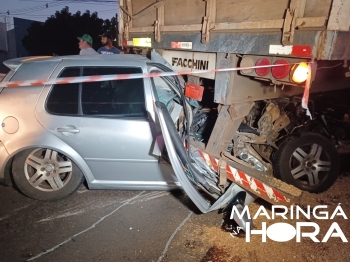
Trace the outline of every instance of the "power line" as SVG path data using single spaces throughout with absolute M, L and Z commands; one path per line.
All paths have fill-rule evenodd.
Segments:
M 36 16 L 40 17 L 44 17 L 55 16 L 55 12 L 54 14 L 17 14 L 13 15 L 14 16 L 31 16 L 36 17 Z M 109 10 L 96 11 L 92 11 L 89 13 L 95 13 L 95 12 L 99 14 L 100 13 L 105 13 L 114 12 L 114 13 L 119 9 L 107 9 Z M 10 17 L 12 16 L 12 15 L 9 15 L 11 16 L 7 16 Z
M 40 9 L 44 6 L 42 5 L 38 6 L 31 7 L 20 9 L 16 9 L 11 11 L 12 13 L 17 12 L 24 12 L 31 11 L 35 10 L 39 8 Z M 6 12 L 8 15 L 9 11 L 5 12 L 1 12 L 5 14 Z
M 75 1 L 65 1 L 65 3 L 62 3 L 62 0 L 61 3 L 54 3 L 48 6 L 47 4 L 44 8 L 43 6 L 30 8 L 24 9 L 15 10 L 10 12 L 8 10 L 7 14 L 13 16 L 16 15 L 20 15 L 35 12 L 43 10 L 49 8 L 51 8 L 66 4 L 71 4 Z M 107 10 L 99 11 L 94 11 L 100 13 L 107 12 L 118 11 L 118 9 L 111 9 Z M 7 13 L 0 13 L 1 14 L 5 14 Z M 79 1 L 84 2 L 86 1 L 82 1 L 81 0 Z
M 23 16 L 28 17 L 47 17 L 54 16 L 54 14 L 48 15 L 41 15 L 37 14 L 39 15 L 35 15 L 21 14 L 16 14 L 18 15 L 8 16 L 11 17 Z
M 46 9 L 55 7 L 69 3 L 70 2 L 65 2 L 67 3 L 54 3 L 50 5 L 44 6 L 42 5 L 30 8 L 20 9 L 15 10 L 6 12 L 1 12 L 0 14 L 14 15 L 23 14 L 40 11 Z
M 57 10 L 52 14 L 47 15 L 43 14 L 27 14 L 30 13 L 37 12 L 45 9 L 52 8 L 62 5 L 66 4 L 66 5 L 82 3 L 87 4 L 98 4 L 111 5 L 105 3 L 110 3 L 112 2 L 117 3 L 116 1 L 104 0 L 99 1 L 89 0 L 57 0 L 59 1 L 54 0 L 48 4 L 47 5 L 47 1 L 37 0 L 27 0 L 25 1 L 40 2 L 46 2 L 46 5 L 43 6 L 43 5 L 25 8 L 12 10 L 4 13 L 5 12 L 0 12 L 0 18 L 3 17 L 6 19 L 6 17 L 10 18 L 11 17 L 24 17 L 33 18 L 37 17 L 38 19 L 41 17 L 45 17 L 49 18 L 56 15 L 54 14 L 59 10 Z M 106 10 L 98 11 L 93 11 L 90 13 L 95 13 L 99 14 L 106 13 L 110 13 L 118 11 L 118 9 L 110 9 Z M 10 13 L 10 16 L 5 14 Z M 8 22 L 6 24 L 11 26 Z
M 32 11 L 27 11 L 17 12 L 19 11 L 11 13 L 10 14 L 12 15 L 25 14 L 39 11 L 50 8 L 53 8 L 64 4 L 55 4 L 57 5 L 52 5 L 48 7 L 46 7 L 30 10 Z
M 96 11 L 98 13 L 103 13 L 114 12 L 114 14 L 117 10 L 118 12 L 118 9 L 108 9 L 110 10 Z
M 99 5 L 103 4 L 104 5 L 113 6 L 117 5 L 117 1 L 94 1 L 88 0 L 90 1 L 76 0 L 57 0 L 53 0 L 53 2 L 59 2 L 63 3 L 64 2 L 68 2 L 68 1 L 73 4 L 79 4 L 83 3 L 86 4 Z M 39 2 L 43 2 L 47 3 L 47 1 L 43 0 L 19 0 L 22 1 Z

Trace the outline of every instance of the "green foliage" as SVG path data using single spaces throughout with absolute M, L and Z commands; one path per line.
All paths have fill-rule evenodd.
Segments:
M 70 13 L 67 6 L 47 19 L 44 24 L 34 23 L 28 28 L 28 34 L 22 40 L 23 45 L 31 55 L 52 55 L 55 53 L 61 56 L 64 55 L 74 55 L 79 54 L 78 41 L 77 37 L 80 37 L 84 34 L 89 34 L 93 39 L 93 47 L 96 51 L 101 45 L 99 34 L 100 35 L 105 32 L 109 32 L 114 37 L 116 37 L 116 18 L 112 18 L 111 20 L 98 18 L 98 14 L 96 12 L 92 13 L 87 9 L 83 14 L 79 11 L 74 14 Z

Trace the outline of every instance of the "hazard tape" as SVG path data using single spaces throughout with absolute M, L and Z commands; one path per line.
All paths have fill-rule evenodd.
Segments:
M 150 73 L 142 74 L 144 73 L 132 74 L 106 75 L 85 76 L 77 77 L 71 77 L 59 78 L 47 80 L 48 79 L 36 80 L 38 79 L 32 80 L 17 81 L 5 82 L 0 82 L 0 88 L 5 87 L 35 86 L 47 85 L 60 84 L 68 84 L 77 83 L 94 82 L 105 81 L 120 80 L 131 79 L 148 78 L 157 77 L 176 76 L 183 75 L 207 73 L 220 72 L 237 71 L 242 70 L 262 68 L 271 67 L 285 66 L 285 64 L 279 64 L 277 65 L 264 65 L 260 66 L 240 67 L 206 70 L 189 71 L 177 72 L 170 72 Z M 299 63 L 293 63 L 289 65 L 301 64 Z
M 240 185 L 244 188 L 248 189 L 253 192 L 260 197 L 270 199 L 270 202 L 281 203 L 286 202 L 290 203 L 290 199 L 275 189 L 269 186 L 257 179 L 252 177 L 245 173 L 230 166 L 226 164 L 226 168 L 227 178 L 232 181 L 239 185 Z M 207 164 L 210 167 L 216 172 L 218 173 L 218 164 L 219 160 L 200 150 L 198 150 L 200 155 Z

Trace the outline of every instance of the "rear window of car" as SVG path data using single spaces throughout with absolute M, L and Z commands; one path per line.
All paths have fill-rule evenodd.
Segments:
M 143 80 L 141 79 L 129 79 L 123 80 L 104 81 L 84 83 L 53 85 L 50 93 L 48 97 L 46 108 L 51 114 L 66 115 L 87 116 L 116 118 L 127 117 L 147 118 Z M 58 77 L 92 76 L 95 75 L 108 75 L 129 74 L 142 73 L 142 68 L 122 67 L 74 67 L 70 68 L 65 68 Z
M 47 110 L 51 113 L 55 114 L 68 115 L 79 115 L 79 93 L 80 83 L 74 83 L 72 84 L 68 84 L 54 85 L 49 95 L 47 102 Z M 72 68 L 67 68 L 60 73 L 59 78 L 66 77 L 75 77 L 80 76 L 80 67 L 74 67 Z
M 40 62 L 26 63 L 21 64 L 11 79 L 11 81 L 33 80 L 38 80 L 49 79 L 49 78 L 51 74 L 57 66 L 57 62 L 53 62 L 41 61 Z

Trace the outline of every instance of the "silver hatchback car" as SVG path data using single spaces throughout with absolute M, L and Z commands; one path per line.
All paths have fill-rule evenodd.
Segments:
M 134 189 L 167 190 L 180 186 L 171 166 L 160 157 L 163 145 L 157 140 L 161 131 L 156 123 L 154 108 L 155 87 L 169 97 L 169 85 L 177 83 L 170 78 L 157 78 L 146 78 L 53 85 L 41 85 L 25 87 L 7 87 L 2 89 L 0 95 L 0 117 L 2 124 L 0 131 L 0 179 L 6 183 L 12 179 L 20 190 L 26 195 L 32 198 L 46 200 L 62 198 L 74 192 L 81 184 L 85 178 L 90 189 Z M 11 70 L 2 81 L 20 81 L 34 79 L 42 79 L 46 80 L 67 77 L 163 72 L 167 68 L 138 55 L 96 55 L 92 56 L 37 57 L 14 59 L 3 62 Z M 170 111 L 174 110 L 174 121 L 178 115 L 178 104 L 170 98 L 166 101 Z

